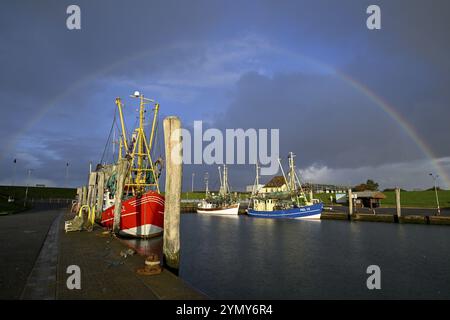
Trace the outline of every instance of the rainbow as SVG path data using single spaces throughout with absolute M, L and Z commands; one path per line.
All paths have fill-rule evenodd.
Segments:
M 407 119 L 406 119 L 391 105 L 367 86 L 337 68 L 301 54 L 283 50 L 277 50 L 278 53 L 282 53 L 290 56 L 296 59 L 299 59 L 317 67 L 318 69 L 334 75 L 365 96 L 377 106 L 395 122 L 400 126 L 400 127 L 419 149 L 431 162 L 436 171 L 443 180 L 443 186 L 446 190 L 450 188 L 450 179 L 445 169 L 440 164 L 437 157 L 432 150 L 414 128 Z
M 369 88 L 367 86 L 336 68 L 322 62 L 303 55 L 282 50 L 275 50 L 276 52 L 290 55 L 296 59 L 300 59 L 329 72 L 333 74 L 369 99 L 400 126 L 400 127 L 430 161 L 444 183 L 443 188 L 450 189 L 450 179 L 444 168 L 440 164 L 431 148 L 420 136 L 415 129 L 395 108 Z M 20 137 L 30 130 L 39 120 L 60 101 L 77 90 L 89 83 L 96 80 L 98 76 L 106 73 L 132 60 L 142 57 L 148 57 L 149 54 L 154 55 L 162 50 L 162 48 L 155 50 L 145 50 L 120 60 L 85 77 L 79 80 L 74 83 L 62 93 L 54 97 L 44 106 L 39 111 L 36 116 L 26 123 L 20 132 L 7 142 L 3 144 L 3 149 L 0 155 L 0 160 L 6 156 L 13 145 L 15 145 Z
M 381 97 L 377 95 L 366 86 L 336 69 L 336 72 L 340 78 L 344 80 L 353 87 L 358 90 L 370 99 L 386 113 L 389 117 L 393 119 L 412 140 L 428 159 L 432 162 L 433 166 L 445 184 L 444 188 L 448 189 L 450 185 L 450 180 L 444 168 L 439 163 L 436 156 L 432 150 L 419 135 L 415 129 L 394 107 L 389 104 Z

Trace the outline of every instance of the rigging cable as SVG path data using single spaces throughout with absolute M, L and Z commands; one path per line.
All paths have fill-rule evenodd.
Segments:
M 110 131 L 109 132 L 108 138 L 103 151 L 101 159 L 100 164 L 102 164 L 107 150 L 109 144 L 111 139 L 112 134 L 114 127 L 114 125 L 116 121 L 116 109 L 114 112 L 114 116 Z

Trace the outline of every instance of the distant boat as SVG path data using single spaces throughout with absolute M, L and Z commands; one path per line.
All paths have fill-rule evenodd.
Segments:
M 280 162 L 280 167 L 283 174 L 284 181 L 287 187 L 287 191 L 277 192 L 261 192 L 256 188 L 259 184 L 259 172 L 258 163 L 256 166 L 256 174 L 255 185 L 249 203 L 249 207 L 246 212 L 250 216 L 264 218 L 287 218 L 310 219 L 320 219 L 323 208 L 323 203 L 313 198 L 311 189 L 309 193 L 309 197 L 307 197 L 295 172 L 294 155 L 291 151 L 289 155 L 289 165 L 290 169 L 288 174 L 289 182 L 285 175 Z
M 248 215 L 256 217 L 267 218 L 289 218 L 312 219 L 320 219 L 323 208 L 323 203 L 317 203 L 310 205 L 306 205 L 299 207 L 295 207 L 287 209 L 267 211 L 260 211 L 252 209 L 248 209 Z
M 228 183 L 228 169 L 225 164 L 223 167 L 223 178 L 219 168 L 219 176 L 221 181 L 221 185 L 220 190 L 218 195 L 215 195 L 209 192 L 208 187 L 208 182 L 207 178 L 205 179 L 206 185 L 206 191 L 205 197 L 198 205 L 197 209 L 197 213 L 203 214 L 226 215 L 238 215 L 240 203 L 238 202 L 236 194 L 234 197 L 230 191 Z

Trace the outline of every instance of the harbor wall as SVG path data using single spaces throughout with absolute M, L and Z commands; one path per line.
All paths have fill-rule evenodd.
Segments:
M 441 225 L 450 225 L 450 216 L 424 215 L 413 215 L 399 216 L 395 214 L 392 215 L 388 214 L 364 214 L 358 213 L 351 215 L 347 213 L 337 212 L 324 212 L 321 216 L 321 220 L 344 220 L 358 222 L 364 221 L 367 222 L 399 223 L 404 224 L 418 224 Z

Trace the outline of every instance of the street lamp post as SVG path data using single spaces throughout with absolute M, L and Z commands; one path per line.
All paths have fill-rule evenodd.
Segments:
M 24 203 L 24 208 L 26 205 L 28 195 L 28 191 L 30 178 L 32 171 L 32 169 L 29 169 L 27 170 L 28 172 L 27 185 L 25 194 Z
M 13 161 L 14 165 L 13 172 L 13 180 L 12 187 L 13 185 L 12 193 L 13 193 L 12 197 L 13 201 L 14 201 L 16 194 L 16 189 L 14 188 L 16 184 L 16 178 L 17 164 L 17 160 L 16 157 Z
M 69 169 L 69 164 L 67 161 L 66 165 L 65 176 L 65 188 L 69 187 L 68 186 Z
M 437 215 L 440 215 L 440 208 L 438 195 L 437 188 L 437 178 L 440 176 L 436 175 L 433 175 L 432 173 L 428 174 L 433 178 L 434 182 L 434 188 L 436 200 L 437 206 Z
M 13 187 L 15 186 L 16 178 L 16 174 L 17 168 L 16 170 L 17 165 L 17 161 L 16 157 L 13 161 L 14 165 L 13 172 L 13 181 L 12 185 Z

